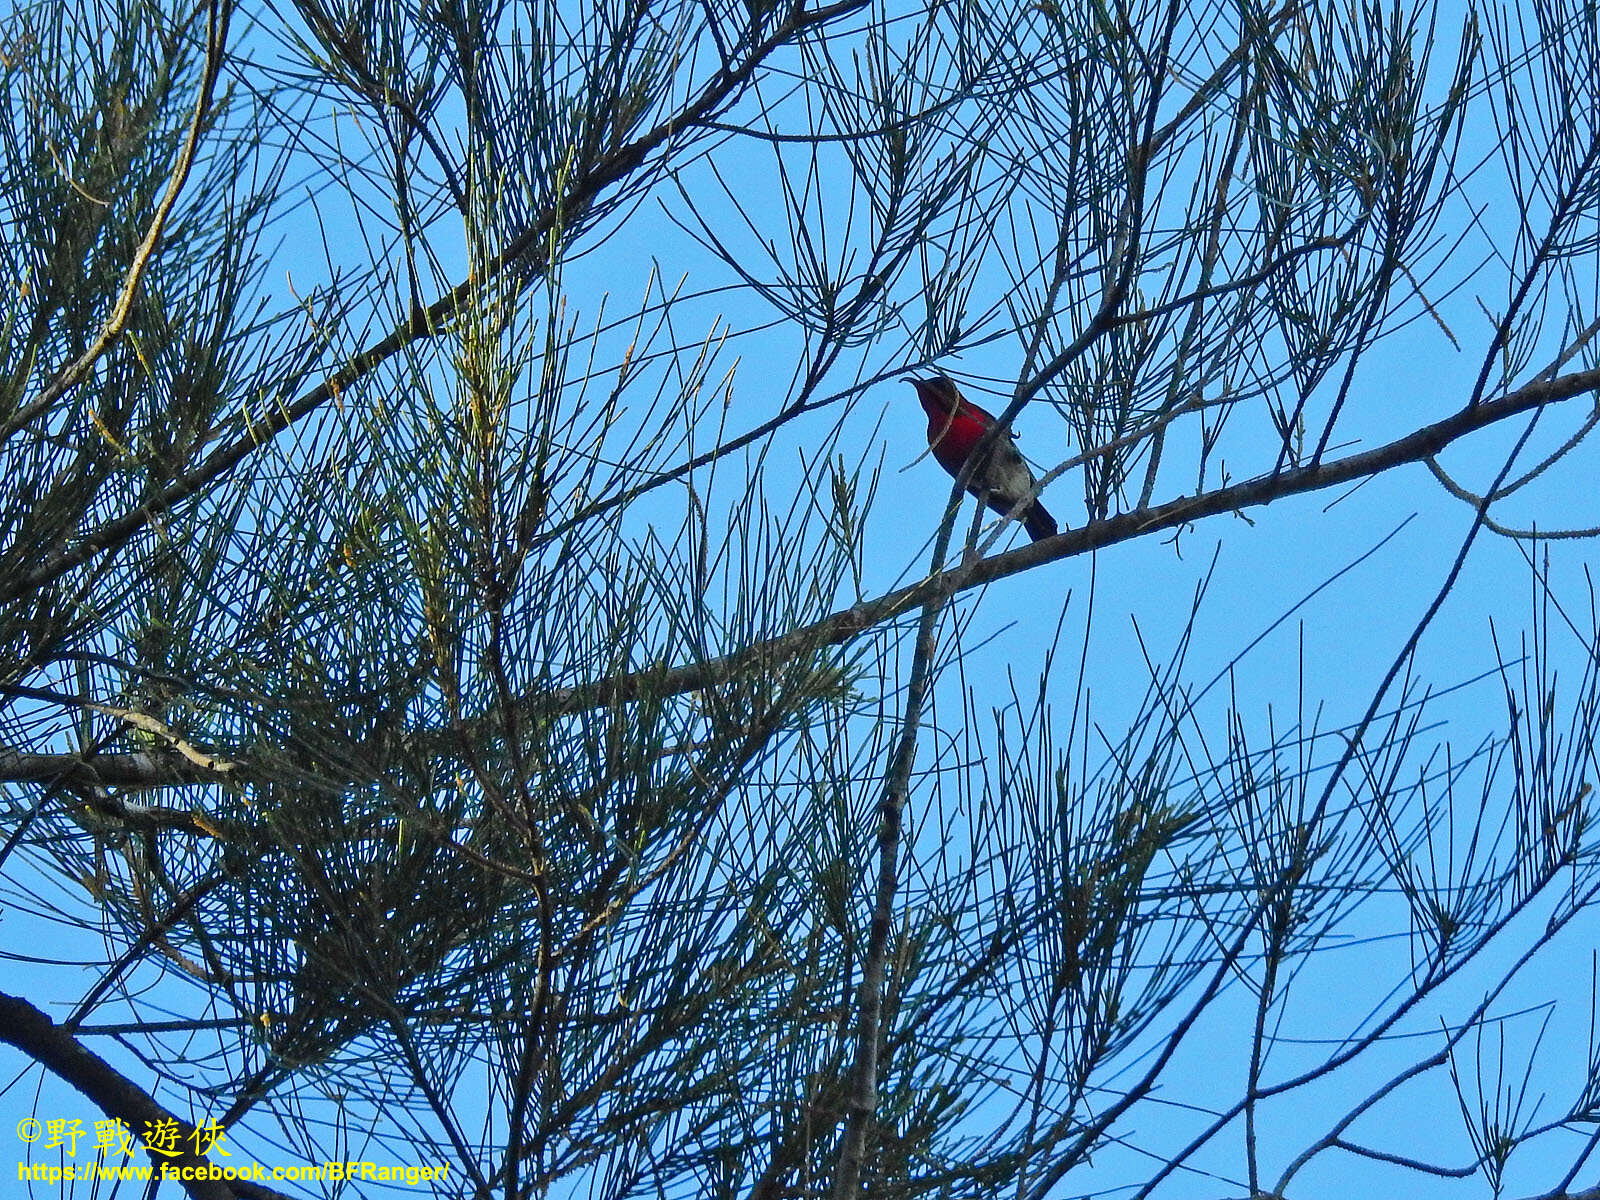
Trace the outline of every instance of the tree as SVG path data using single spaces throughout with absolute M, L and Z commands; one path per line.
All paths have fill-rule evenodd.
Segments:
M 1468 10 L 1298 3 L 885 6 L 857 0 L 195 4 L 46 2 L 13 10 L 4 29 L 4 272 L 0 622 L 7 952 L 39 961 L 0 995 L 0 1036 L 27 1067 L 10 1097 L 53 1077 L 191 1168 L 221 1134 L 244 1162 L 447 1164 L 439 1195 L 896 1195 L 1301 1194 L 1376 1170 L 1382 1191 L 1579 1195 L 1600 1125 L 1600 1051 L 1554 1070 L 1517 1046 L 1512 997 L 1594 951 L 1596 622 L 1564 585 L 1595 531 L 1553 527 L 1582 506 L 1599 371 L 1600 15 L 1571 0 Z M 1396 642 L 1324 622 L 1375 681 L 1337 721 L 1285 670 L 1275 704 L 1217 700 L 1187 666 L 1205 608 L 1183 602 L 1172 638 L 1095 675 L 1092 614 L 1069 593 L 1229 531 L 1301 495 L 1369 483 L 1352 505 L 1293 510 L 1303 534 L 1381 539 L 1358 503 L 1392 484 L 1455 535 Z M 1023 433 L 1063 532 L 1027 545 L 937 473 L 881 474 L 916 457 L 921 418 L 898 379 L 947 372 Z M 1536 585 L 1531 628 L 1439 686 L 1485 672 L 1507 707 L 1493 736 L 1456 747 L 1433 724 L 1425 637 L 1492 547 L 1525 547 Z M 266 1196 L 324 1183 L 186 1178 L 192 1196 Z M 1419 360 L 1449 341 L 1459 366 L 1393 392 L 1394 352 Z M 1291 1034 L 1330 994 L 1353 1015 L 1308 1047 Z M 1443 1095 L 1457 1124 L 1390 1136 Z M 1351 937 L 1374 945 L 1358 971 L 1329 957 Z M 1003 663 L 986 640 L 1016 618 Z

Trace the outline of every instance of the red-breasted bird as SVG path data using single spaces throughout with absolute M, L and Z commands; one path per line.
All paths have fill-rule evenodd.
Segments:
M 964 398 L 953 381 L 942 375 L 924 380 L 908 380 L 916 389 L 920 402 L 928 417 L 928 437 L 932 455 L 951 475 L 956 477 L 986 431 L 996 422 L 994 416 L 976 404 Z M 1006 515 L 1034 489 L 1034 478 L 1008 430 L 992 444 L 984 462 L 976 466 L 966 486 L 968 491 L 996 512 Z M 1035 541 L 1057 534 L 1058 524 L 1036 497 L 1020 514 L 1029 537 Z

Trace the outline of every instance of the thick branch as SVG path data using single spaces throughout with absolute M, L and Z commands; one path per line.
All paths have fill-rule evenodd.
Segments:
M 1204 493 L 1126 512 L 1002 554 L 970 562 L 831 615 L 817 623 L 720 658 L 661 671 L 632 673 L 557 692 L 558 706 L 567 711 L 640 698 L 702 689 L 743 671 L 824 646 L 846 644 L 857 635 L 923 603 L 997 581 L 1051 561 L 1070 558 L 1217 515 L 1263 506 L 1287 497 L 1339 486 L 1426 459 L 1467 435 L 1538 407 L 1600 390 L 1600 368 L 1529 384 L 1499 399 L 1468 408 L 1387 444 L 1332 461 L 1278 472 Z
M 0 781 L 15 783 L 44 783 L 64 780 L 69 785 L 117 787 L 139 789 L 220 781 L 208 773 L 186 770 L 175 757 L 171 762 L 155 754 L 144 752 L 113 753 L 84 756 L 69 754 L 36 754 L 0 747 Z
M 1327 462 L 1281 471 L 1197 495 L 1129 511 L 1005 553 L 967 563 L 835 613 L 811 625 L 711 660 L 614 676 L 538 697 L 542 705 L 566 712 L 703 689 L 828 646 L 845 645 L 861 634 L 932 600 L 938 601 L 1057 560 L 1066 559 L 1217 515 L 1263 506 L 1287 497 L 1335 487 L 1429 459 L 1463 437 L 1536 408 L 1600 390 L 1600 368 L 1528 384 L 1496 400 L 1480 403 L 1376 448 Z M 104 786 L 148 787 L 219 782 L 219 777 L 176 758 L 159 763 L 150 755 L 109 755 L 87 760 L 71 755 L 24 754 L 11 750 L 0 754 L 0 782 L 35 781 L 65 773 L 77 777 L 87 770 Z M 254 775 L 249 762 L 241 762 L 232 780 L 245 783 Z M 440 734 L 442 750 L 458 734 Z
M 174 1115 L 27 1001 L 0 992 L 0 1042 L 12 1045 L 84 1094 L 109 1117 L 122 1119 L 136 1135 L 158 1123 L 173 1122 L 187 1133 L 193 1126 Z M 239 1196 L 288 1199 L 281 1194 L 263 1186 L 222 1180 L 184 1179 L 179 1182 L 188 1195 L 199 1200 L 234 1200 Z M 186 1148 L 186 1139 L 181 1136 L 171 1157 L 150 1154 L 158 1169 L 164 1165 L 178 1170 L 209 1165 L 209 1160 Z

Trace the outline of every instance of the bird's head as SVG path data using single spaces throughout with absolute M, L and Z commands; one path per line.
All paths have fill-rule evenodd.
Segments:
M 953 380 L 943 375 L 937 375 L 929 379 L 911 379 L 907 380 L 916 390 L 923 408 L 931 415 L 941 415 L 951 413 L 961 402 L 961 396 Z

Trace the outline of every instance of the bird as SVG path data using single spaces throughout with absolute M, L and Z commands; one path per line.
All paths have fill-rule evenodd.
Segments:
M 957 476 L 987 430 L 996 423 L 993 415 L 963 396 L 952 379 L 938 374 L 930 379 L 909 379 L 928 418 L 928 440 L 933 457 L 953 476 Z M 1033 497 L 1021 513 L 1025 529 L 1033 542 L 1058 534 L 1058 523 L 1034 494 L 1035 478 L 1016 446 L 1009 428 L 993 442 L 985 456 L 987 461 L 976 465 L 966 485 L 968 491 L 995 511 L 1005 516 L 1026 498 Z

